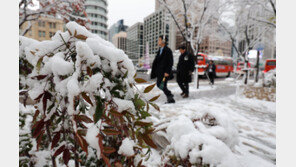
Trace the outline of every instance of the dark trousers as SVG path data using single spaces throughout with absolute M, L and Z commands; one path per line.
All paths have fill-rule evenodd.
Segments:
M 164 82 L 164 86 L 162 90 L 168 99 L 172 97 L 173 96 L 171 92 L 167 87 L 168 78 L 166 78 L 166 80 Z M 163 78 L 158 77 L 157 80 L 157 87 L 160 87 L 161 81 L 162 83 Z
M 211 72 L 209 72 L 209 77 L 210 81 L 214 86 L 214 83 L 215 73 Z
M 184 94 L 185 93 L 187 95 L 189 95 L 189 83 L 188 82 L 184 82 L 178 81 L 178 84 Z

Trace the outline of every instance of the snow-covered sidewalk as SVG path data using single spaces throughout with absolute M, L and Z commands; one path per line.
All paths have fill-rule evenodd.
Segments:
M 147 99 L 154 96 L 161 94 L 161 96 L 157 102 L 161 110 L 159 113 L 157 110 L 152 111 L 153 116 L 153 123 L 158 124 L 171 120 L 176 121 L 183 116 L 193 119 L 196 115 L 208 112 L 214 113 L 221 118 L 226 117 L 233 122 L 234 126 L 238 131 L 238 143 L 231 149 L 236 158 L 228 161 L 237 161 L 236 165 L 244 167 L 264 167 L 275 166 L 276 160 L 276 103 L 254 99 L 248 99 L 242 96 L 236 95 L 237 86 L 229 81 L 220 81 L 212 88 L 206 83 L 200 85 L 200 89 L 194 89 L 192 83 L 190 86 L 190 98 L 184 100 L 180 95 L 181 92 L 176 83 L 169 83 L 168 88 L 175 94 L 176 104 L 165 104 L 165 97 L 159 89 L 155 89 L 147 95 Z M 152 151 L 155 157 L 151 158 L 150 165 L 154 165 L 161 164 L 162 159 L 159 156 L 157 151 Z M 233 134 L 230 124 L 222 126 L 229 132 L 223 134 Z M 217 135 L 221 138 L 223 131 L 212 131 L 213 129 L 207 133 L 214 132 L 213 136 Z M 229 142 L 234 142 L 231 136 L 227 136 L 224 138 L 229 138 Z M 143 89 L 146 85 L 139 85 L 140 89 Z M 214 155 L 213 158 L 217 158 Z

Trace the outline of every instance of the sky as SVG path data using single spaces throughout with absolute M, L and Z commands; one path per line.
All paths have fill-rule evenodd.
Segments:
M 124 24 L 130 26 L 138 22 L 143 22 L 144 18 L 150 14 L 154 12 L 155 4 L 155 0 L 107 0 L 108 2 L 108 28 L 121 19 L 124 19 Z

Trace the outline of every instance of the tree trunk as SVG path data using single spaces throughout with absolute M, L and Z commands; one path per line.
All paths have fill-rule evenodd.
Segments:
M 255 82 L 257 83 L 259 79 L 259 64 L 260 60 L 259 62 L 260 56 L 259 58 L 260 52 L 261 51 L 257 51 L 257 56 L 256 69 L 256 75 Z

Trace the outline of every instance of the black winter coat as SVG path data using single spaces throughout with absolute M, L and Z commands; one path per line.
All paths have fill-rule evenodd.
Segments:
M 213 62 L 211 69 L 212 67 L 212 74 L 213 72 L 216 77 L 216 66 Z M 209 72 L 210 70 L 210 65 L 209 63 L 206 69 L 206 72 L 211 73 Z
M 177 67 L 177 81 L 180 82 L 190 82 L 192 81 L 192 77 L 191 73 L 194 71 L 195 62 L 194 61 L 194 57 L 190 54 L 186 52 L 185 53 L 180 55 L 179 60 Z
M 173 63 L 173 55 L 171 49 L 166 46 L 163 49 L 161 56 L 160 53 L 160 48 L 153 62 L 152 67 L 151 75 L 151 79 L 158 78 L 162 78 L 164 77 L 164 73 L 168 73 L 170 75 L 168 79 L 172 79 L 173 77 L 172 69 Z

